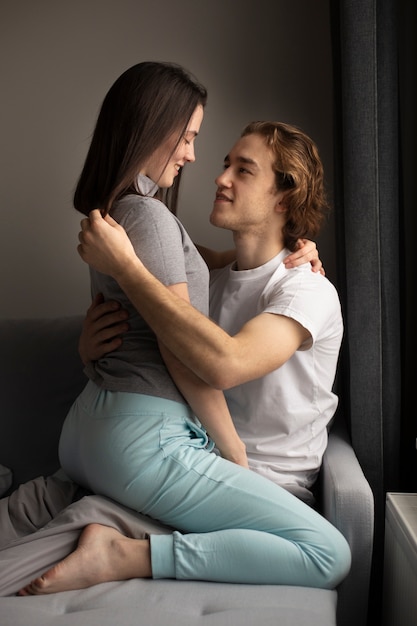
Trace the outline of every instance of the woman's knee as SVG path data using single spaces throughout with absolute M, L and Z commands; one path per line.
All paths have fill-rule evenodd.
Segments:
M 350 547 L 347 541 L 340 531 L 333 526 L 330 531 L 326 532 L 326 545 L 321 570 L 323 578 L 323 588 L 333 589 L 337 587 L 349 573 L 351 565 L 351 554 Z

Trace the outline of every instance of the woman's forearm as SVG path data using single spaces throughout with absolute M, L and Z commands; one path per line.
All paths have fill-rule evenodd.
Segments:
M 240 438 L 233 423 L 223 392 L 210 387 L 188 369 L 164 346 L 159 342 L 160 350 L 166 365 L 174 381 L 189 405 L 202 424 L 224 458 L 243 466 L 248 467 L 245 445 Z

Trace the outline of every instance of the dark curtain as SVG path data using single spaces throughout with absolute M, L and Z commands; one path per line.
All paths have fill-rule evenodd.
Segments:
M 416 457 L 417 413 L 411 391 L 416 385 L 416 312 L 414 301 L 415 279 L 412 273 L 415 260 L 411 258 L 411 249 L 416 237 L 415 214 L 417 210 L 416 175 L 412 169 L 416 161 L 416 67 L 415 63 L 416 17 L 416 0 L 330 0 L 332 44 L 334 61 L 335 125 L 335 174 L 334 197 L 337 246 L 338 283 L 345 323 L 345 336 L 341 357 L 341 400 L 349 423 L 353 446 L 375 496 L 375 540 L 373 570 L 370 594 L 370 613 L 375 618 L 381 608 L 382 588 L 385 501 L 387 491 L 417 491 L 417 461 Z

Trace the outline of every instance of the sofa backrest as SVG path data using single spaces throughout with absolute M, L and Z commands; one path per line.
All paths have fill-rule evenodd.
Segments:
M 53 319 L 21 319 L 0 321 L 0 378 L 1 400 L 0 431 L 0 465 L 10 468 L 14 474 L 12 488 L 37 476 L 52 474 L 59 466 L 57 451 L 62 423 L 72 403 L 87 382 L 78 352 L 78 341 L 84 316 L 72 316 Z

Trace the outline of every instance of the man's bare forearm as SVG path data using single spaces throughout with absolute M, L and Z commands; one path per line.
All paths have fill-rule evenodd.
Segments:
M 232 345 L 233 339 L 219 327 L 187 302 L 174 294 L 156 279 L 143 265 L 138 259 L 132 259 L 114 277 L 135 307 L 153 330 L 163 344 L 182 362 L 203 380 L 213 387 L 221 388 L 219 371 L 227 366 L 233 352 Z

